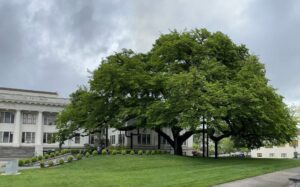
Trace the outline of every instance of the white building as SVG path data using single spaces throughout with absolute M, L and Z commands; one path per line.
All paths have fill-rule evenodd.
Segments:
M 60 98 L 56 92 L 49 92 L 28 90 L 5 88 L 0 88 L 0 156 L 5 157 L 10 156 L 15 157 L 23 155 L 27 156 L 35 154 L 41 154 L 44 149 L 52 149 L 58 147 L 58 143 L 52 143 L 52 135 L 57 131 L 55 125 L 55 117 L 68 103 L 68 99 Z M 81 147 L 86 143 L 88 143 L 88 137 L 82 137 L 78 136 L 72 140 L 66 141 L 64 146 L 72 148 Z
M 42 154 L 45 150 L 57 148 L 59 146 L 57 142 L 53 142 L 52 136 L 57 130 L 55 124 L 55 118 L 58 113 L 62 111 L 64 107 L 69 103 L 68 99 L 60 98 L 56 92 L 50 92 L 29 90 L 6 88 L 0 88 L 0 157 L 25 157 Z M 138 149 L 162 149 L 172 151 L 171 147 L 163 138 L 158 137 L 157 133 L 148 129 L 139 129 L 139 134 L 137 130 L 129 132 L 119 131 L 115 129 L 109 129 L 108 132 L 109 141 L 112 146 L 117 146 L 122 145 L 129 148 Z M 63 147 L 68 148 L 82 148 L 86 144 L 93 144 L 94 140 L 92 137 L 87 136 L 83 137 L 78 133 L 75 138 L 69 140 L 64 143 Z M 183 147 L 183 153 L 190 155 L 192 150 L 193 139 L 191 136 L 185 143 Z M 169 133 L 167 128 L 165 131 Z
M 298 132 L 297 140 L 294 141 L 288 144 L 278 145 L 280 146 L 274 146 L 262 147 L 258 149 L 251 150 L 251 157 L 254 158 L 295 158 L 295 153 L 299 158 L 298 154 L 300 153 L 300 148 L 298 145 L 299 139 L 300 141 L 300 136 Z

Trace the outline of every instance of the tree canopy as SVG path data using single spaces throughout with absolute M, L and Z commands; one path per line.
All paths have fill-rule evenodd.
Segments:
M 278 144 L 290 141 L 296 134 L 296 121 L 289 111 L 282 98 L 268 82 L 265 73 L 265 67 L 255 55 L 250 54 L 244 45 L 237 45 L 227 36 L 220 32 L 211 33 L 205 29 L 197 29 L 183 32 L 174 31 L 160 36 L 155 42 L 151 50 L 146 53 L 136 53 L 131 50 L 123 50 L 104 59 L 96 70 L 92 72 L 88 87 L 78 89 L 70 97 L 71 102 L 58 117 L 58 126 L 60 137 L 71 137 L 79 128 L 88 134 L 99 131 L 105 127 L 112 127 L 123 130 L 130 130 L 138 128 L 150 128 L 166 139 L 174 149 L 174 154 L 182 155 L 182 143 L 194 134 L 205 131 L 216 144 L 225 137 L 231 137 L 237 144 L 251 148 L 259 147 L 267 143 Z M 165 132 L 166 127 L 171 130 L 172 135 Z M 127 122 L 131 120 L 135 121 L 130 126 Z M 204 130 L 201 124 L 205 124 Z

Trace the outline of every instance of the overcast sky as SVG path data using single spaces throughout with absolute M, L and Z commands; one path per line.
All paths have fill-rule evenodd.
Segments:
M 238 44 L 245 43 L 252 53 L 258 56 L 266 66 L 267 74 L 271 84 L 286 98 L 286 102 L 290 104 L 300 104 L 300 1 L 284 0 L 209 0 L 205 1 L 195 0 L 134 0 L 130 1 L 118 0 L 42 0 L 25 1 L 19 0 L 0 0 L 0 87 L 9 87 L 50 91 L 57 91 L 61 96 L 66 97 L 80 85 L 86 84 L 89 76 L 88 70 L 93 70 L 98 66 L 101 59 L 123 48 L 129 48 L 139 52 L 145 52 L 150 49 L 155 39 L 162 33 L 166 33 L 171 29 L 179 30 L 197 28 L 206 28 L 211 31 L 221 31 L 228 35 Z

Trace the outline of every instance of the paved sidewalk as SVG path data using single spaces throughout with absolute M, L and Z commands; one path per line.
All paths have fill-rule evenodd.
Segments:
M 231 182 L 215 186 L 216 187 L 289 187 L 290 185 L 288 178 L 296 176 L 300 174 L 300 167 L 296 167 L 298 168 L 294 168 L 280 171 L 262 175 L 245 179 Z

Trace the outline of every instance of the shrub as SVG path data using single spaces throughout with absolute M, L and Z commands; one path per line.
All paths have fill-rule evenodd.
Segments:
M 157 154 L 161 154 L 161 150 L 157 150 L 156 152 Z
M 67 162 L 72 162 L 73 160 L 73 155 L 72 157 L 71 155 L 67 157 Z
M 66 149 L 62 149 L 64 150 L 61 150 L 61 153 L 62 155 L 67 153 L 70 152 Z
M 62 165 L 63 163 L 64 165 L 64 159 L 60 159 L 59 158 L 58 163 Z
M 118 153 L 117 150 L 113 150 L 112 153 L 112 155 L 116 155 Z
M 51 159 L 48 163 L 49 168 L 50 167 L 54 166 L 54 163 Z
M 127 154 L 126 150 L 122 150 L 121 153 L 122 155 L 126 155 Z
M 57 150 L 55 153 L 55 156 L 59 156 L 60 154 L 59 150 L 58 152 Z
M 44 158 L 42 157 L 44 156 L 40 155 L 36 158 L 40 161 Z
M 54 153 L 50 153 L 50 158 L 54 158 L 55 156 L 55 154 Z
M 47 155 L 46 153 L 44 156 L 45 159 L 48 159 L 49 157 L 48 153 Z
M 75 155 L 81 152 L 80 151 L 79 149 L 72 149 L 71 152 L 71 154 Z
M 98 154 L 99 153 L 95 150 L 92 152 L 93 156 L 97 156 Z
M 151 152 L 151 155 L 155 155 L 156 153 L 155 149 L 154 151 L 153 149 Z
M 142 155 L 143 153 L 142 149 L 141 151 L 140 149 L 138 152 L 138 155 Z
M 86 152 L 85 157 L 88 157 L 86 158 L 90 157 L 90 153 L 88 152 Z
M 45 162 L 42 160 L 40 163 L 40 167 L 43 168 L 45 167 Z
M 102 150 L 102 155 L 107 155 L 107 150 L 105 149 Z
M 130 153 L 130 155 L 134 155 L 135 154 L 134 150 L 131 150 Z
M 23 166 L 24 164 L 24 160 L 19 160 L 18 163 L 19 166 Z
M 80 153 L 76 155 L 76 159 L 79 160 L 83 159 L 82 158 L 82 153 L 81 155 Z
M 27 164 L 25 165 L 30 164 L 30 160 L 28 159 L 27 158 L 24 162 L 24 164 Z
M 150 155 L 151 151 L 150 153 L 150 150 L 146 150 L 145 153 L 146 155 Z
M 31 160 L 32 163 L 37 162 L 37 157 L 32 157 Z

